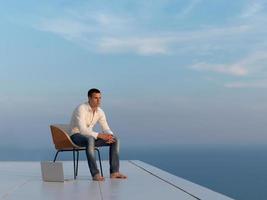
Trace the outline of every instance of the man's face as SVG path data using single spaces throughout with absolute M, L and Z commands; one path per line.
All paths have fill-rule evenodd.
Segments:
M 89 97 L 89 103 L 92 108 L 95 108 L 100 106 L 101 102 L 101 93 L 93 93 L 91 97 Z

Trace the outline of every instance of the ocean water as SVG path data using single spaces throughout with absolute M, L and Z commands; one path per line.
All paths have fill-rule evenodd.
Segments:
M 180 177 L 184 178 L 198 184 L 202 185 L 220 193 L 224 194 L 237 200 L 267 200 L 267 147 L 253 147 L 172 147 L 152 148 L 148 150 L 142 149 L 137 150 L 136 155 L 131 152 L 126 153 L 130 157 L 144 161 L 160 168 Z
M 220 193 L 224 194 L 237 200 L 267 200 L 267 147 L 263 146 L 243 147 L 215 147 L 173 146 L 162 146 L 158 147 L 154 146 L 152 147 L 122 147 L 120 158 L 124 160 L 134 159 L 143 161 L 160 168 L 173 174 L 193 182 L 209 188 Z M 52 160 L 55 152 L 53 149 L 47 150 L 19 150 L 13 149 L 8 152 L 0 149 L 2 153 L 0 155 L 0 160 Z M 59 159 L 64 160 L 68 160 L 72 159 L 72 153 L 63 153 L 59 155 Z M 108 148 L 104 148 L 101 150 L 103 159 L 108 159 Z M 85 159 L 85 155 L 81 155 L 81 159 Z

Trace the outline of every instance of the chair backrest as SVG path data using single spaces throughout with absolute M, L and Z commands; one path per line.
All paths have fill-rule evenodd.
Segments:
M 53 141 L 56 149 L 59 150 L 74 149 L 72 148 L 78 149 L 83 148 L 74 144 L 68 134 L 69 129 L 69 125 L 67 124 L 53 124 L 55 125 L 50 125 L 51 132 Z

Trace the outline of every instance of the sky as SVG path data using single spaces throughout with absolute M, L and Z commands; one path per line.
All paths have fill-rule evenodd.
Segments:
M 123 146 L 162 145 L 256 145 L 267 144 L 266 124 L 267 108 L 267 27 L 267 0 L 238 0 L 234 1 L 222 0 L 142 0 L 115 1 L 55 0 L 40 1 L 28 0 L 22 1 L 14 0 L 6 1 L 0 0 L 0 122 L 1 148 L 36 149 L 53 148 L 50 134 L 49 125 L 56 123 L 69 123 L 72 112 L 77 105 L 86 101 L 87 90 L 94 87 L 101 89 L 103 98 L 102 107 L 105 111 L 111 128 L 120 138 Z

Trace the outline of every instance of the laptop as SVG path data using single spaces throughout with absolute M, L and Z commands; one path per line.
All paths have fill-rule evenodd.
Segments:
M 63 164 L 62 162 L 55 162 L 47 161 L 43 161 L 39 164 L 41 164 L 41 168 L 42 176 L 43 181 L 54 182 L 64 182 Z

